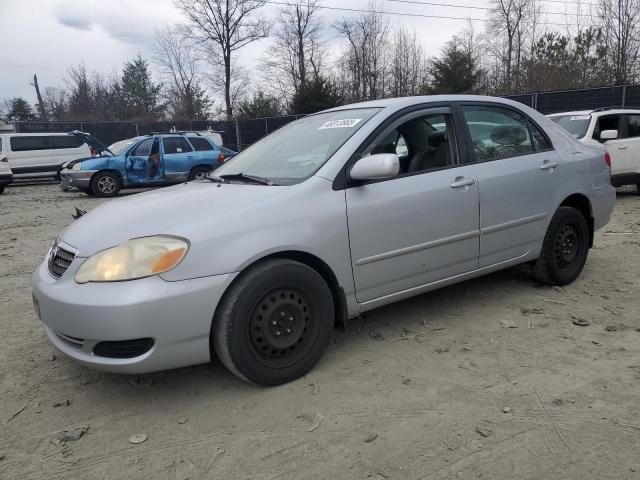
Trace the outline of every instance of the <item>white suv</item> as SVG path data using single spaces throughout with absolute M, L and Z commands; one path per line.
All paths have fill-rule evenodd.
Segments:
M 640 110 L 634 109 L 612 108 L 600 108 L 593 110 L 568 112 L 549 115 L 547 116 L 566 130 L 581 142 L 594 144 L 599 143 L 604 145 L 607 151 L 611 169 L 611 182 L 613 186 L 636 185 L 640 194 Z

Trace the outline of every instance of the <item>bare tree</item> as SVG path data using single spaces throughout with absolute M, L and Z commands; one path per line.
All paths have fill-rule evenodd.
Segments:
M 43 102 L 48 119 L 56 121 L 62 120 L 65 118 L 67 110 L 68 94 L 63 88 L 55 87 L 45 87 L 43 95 Z
M 638 23 L 640 19 L 640 0 L 600 0 L 598 13 L 601 23 L 607 50 L 607 58 L 616 84 L 620 85 L 632 82 L 636 79 L 638 71 L 638 59 L 640 47 L 640 27 Z
M 388 83 L 389 93 L 393 97 L 416 95 L 420 92 L 422 87 L 425 82 L 426 72 L 426 58 L 422 46 L 417 42 L 416 33 L 400 28 L 394 32 L 390 47 L 390 53 L 388 73 L 389 77 Z
M 279 93 L 288 98 L 296 94 L 302 85 L 310 79 L 318 76 L 320 72 L 322 59 L 325 50 L 325 46 L 321 38 L 323 24 L 319 16 L 320 0 L 304 0 L 298 3 L 290 4 L 278 11 L 274 42 L 267 52 L 267 56 L 263 64 L 265 68 L 266 75 Z
M 367 11 L 354 18 L 344 18 L 333 25 L 339 35 L 345 38 L 349 44 L 339 60 L 341 83 L 347 91 L 347 98 L 354 100 L 367 100 L 379 98 L 384 95 L 385 77 L 386 50 L 388 45 L 388 35 L 389 25 L 375 1 L 371 1 Z
M 153 47 L 154 54 L 153 59 L 156 64 L 160 66 L 161 72 L 171 85 L 168 90 L 168 101 L 172 117 L 176 119 L 205 119 L 211 103 L 207 97 L 201 85 L 201 63 L 200 52 L 179 28 L 167 27 L 157 31 Z
M 265 0 L 175 0 L 175 5 L 182 11 L 192 28 L 190 30 L 192 37 L 211 52 L 214 58 L 224 68 L 224 94 L 227 118 L 233 115 L 232 91 L 232 84 L 233 74 L 232 63 L 234 52 L 249 44 L 267 36 L 270 28 L 270 23 L 265 19 L 256 15 L 256 11 L 265 4 Z
M 526 44 L 530 41 L 531 21 L 536 11 L 534 0 L 492 0 L 493 8 L 487 31 L 487 43 L 492 47 L 494 56 L 501 64 L 502 77 L 499 81 L 501 93 L 510 93 L 518 90 L 522 83 L 522 69 L 525 57 L 527 53 Z

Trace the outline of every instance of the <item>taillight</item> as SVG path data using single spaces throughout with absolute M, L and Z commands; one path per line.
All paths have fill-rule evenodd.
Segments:
M 98 154 L 97 149 L 94 147 L 90 147 L 90 152 L 92 156 L 97 156 Z
M 223 152 L 220 152 L 218 155 L 218 162 L 220 163 L 224 163 L 225 157 Z
M 611 157 L 609 153 L 607 152 L 606 151 L 604 158 L 605 162 L 610 169 L 611 169 Z

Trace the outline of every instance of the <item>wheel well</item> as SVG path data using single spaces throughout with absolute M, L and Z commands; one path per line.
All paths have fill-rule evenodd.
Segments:
M 589 227 L 590 239 L 589 243 L 589 247 L 593 247 L 594 231 L 594 220 L 592 214 L 591 205 L 589 199 L 585 196 L 581 194 L 573 194 L 565 199 L 559 206 L 566 206 L 574 208 L 580 211 L 583 215 Z
M 206 164 L 199 164 L 194 166 L 193 166 L 190 171 L 190 172 L 198 168 L 205 168 L 211 170 L 215 169 L 214 168 L 213 166 Z
M 321 275 L 329 287 L 333 298 L 335 317 L 335 325 L 346 326 L 347 312 L 346 296 L 335 275 L 329 266 L 324 261 L 317 257 L 306 252 L 296 251 L 283 251 L 269 255 L 258 260 L 245 268 L 249 269 L 255 263 L 274 258 L 293 260 L 304 264 L 314 269 L 317 273 Z
M 91 181 L 97 174 L 105 172 L 109 172 L 114 174 L 119 178 L 121 182 L 123 182 L 123 178 L 122 174 L 118 170 L 110 169 L 102 169 L 95 172 L 91 177 Z

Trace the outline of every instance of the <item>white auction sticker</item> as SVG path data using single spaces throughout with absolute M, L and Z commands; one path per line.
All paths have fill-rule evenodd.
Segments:
M 583 116 L 574 116 L 570 117 L 570 120 L 573 121 L 589 120 L 590 118 L 590 116 L 589 115 L 585 115 Z
M 349 119 L 335 120 L 326 122 L 319 127 L 319 129 L 343 128 L 351 128 L 358 124 L 362 119 L 358 118 L 359 119 Z

